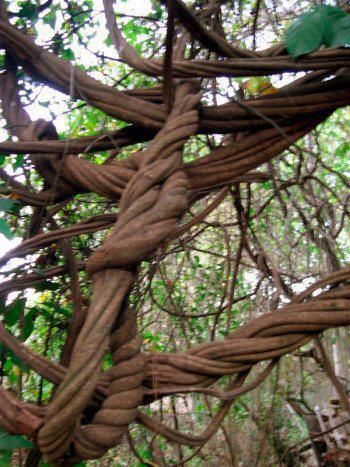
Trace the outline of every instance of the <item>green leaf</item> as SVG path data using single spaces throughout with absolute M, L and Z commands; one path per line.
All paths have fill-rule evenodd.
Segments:
M 0 429 L 0 450 L 2 451 L 6 451 L 10 450 L 11 451 L 20 448 L 30 448 L 33 446 L 31 442 L 26 439 L 22 436 L 18 435 L 12 435 L 8 433 L 2 429 Z
M 318 49 L 322 45 L 329 47 L 336 47 L 350 45 L 350 17 L 340 8 L 327 5 L 318 5 L 312 11 L 302 14 L 290 27 L 286 33 L 285 41 L 287 50 L 294 58 L 311 52 Z
M 13 208 L 15 204 L 19 204 L 14 200 L 9 198 L 0 198 L 0 210 L 3 211 L 9 211 Z
M 160 5 L 156 5 L 156 8 L 155 15 L 154 15 L 157 20 L 160 20 L 162 16 L 163 12 L 163 11 Z
M 6 307 L 5 312 L 5 323 L 9 326 L 13 326 L 18 320 L 20 316 L 24 309 L 25 304 L 25 300 L 17 298 L 16 300 Z
M 324 5 L 322 4 L 317 6 L 314 10 L 316 11 L 320 11 L 325 15 L 332 21 L 334 21 L 338 20 L 338 19 L 346 16 L 346 14 L 341 8 L 328 5 Z
M 27 1 L 23 1 L 25 2 L 21 2 L 21 7 L 19 13 L 18 11 L 18 16 L 22 18 L 26 18 L 30 19 L 34 18 L 36 11 L 35 5 L 34 5 Z
M 332 32 L 326 44 L 327 46 L 332 47 L 350 46 L 350 15 L 341 18 L 334 22 L 332 26 L 331 32 Z
M 9 349 L 6 351 L 10 358 L 8 359 L 9 365 L 11 368 L 12 370 L 13 365 L 15 365 L 19 367 L 23 372 L 27 373 L 29 372 L 29 368 L 14 352 Z
M 7 239 L 11 240 L 13 237 L 13 235 L 10 229 L 8 224 L 5 219 L 0 219 L 0 233 L 4 235 Z
M 34 325 L 37 313 L 35 308 L 31 308 L 25 316 L 24 323 L 24 325 L 21 331 L 21 339 L 24 341 L 30 336 L 34 328 Z
M 327 19 L 319 12 L 312 12 L 310 13 L 306 13 L 300 16 L 289 28 L 286 33 L 285 41 L 286 41 L 287 52 L 295 58 L 301 55 L 309 53 L 317 49 L 321 46 L 325 29 L 327 24 Z
M 341 8 L 324 5 L 321 5 L 317 8 L 322 8 L 322 10 L 327 17 L 328 17 L 329 23 L 328 27 L 325 30 L 323 34 L 323 44 L 328 47 L 330 47 L 333 40 L 334 33 L 336 32 L 334 29 L 336 24 L 338 20 L 346 16 L 345 12 Z
M 0 467 L 9 467 L 11 464 L 12 452 L 10 451 L 1 451 L 0 449 Z
M 14 163 L 12 164 L 13 170 L 17 170 L 18 168 L 22 167 L 24 160 L 24 155 L 19 154 L 19 155 L 16 156 L 16 159 Z
M 109 36 L 104 40 L 105 45 L 109 47 L 112 46 L 113 42 L 112 44 L 112 41 Z
M 341 144 L 336 148 L 335 153 L 336 156 L 342 158 L 345 156 L 346 156 L 350 155 L 350 142 L 345 142 Z
M 64 316 L 70 316 L 71 314 L 70 310 L 59 305 L 57 307 L 54 303 L 50 303 L 52 309 L 55 309 L 58 314 L 60 314 Z
M 53 10 L 46 14 L 43 19 L 43 22 L 47 24 L 54 30 L 56 25 L 56 21 L 57 15 L 55 10 L 53 8 Z
M 66 48 L 62 50 L 62 57 L 65 61 L 66 60 L 70 61 L 75 59 L 75 55 L 71 48 Z

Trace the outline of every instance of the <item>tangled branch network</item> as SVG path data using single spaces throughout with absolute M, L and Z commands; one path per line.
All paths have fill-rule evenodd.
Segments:
M 3 115 L 16 140 L 0 142 L 2 154 L 28 154 L 35 169 L 44 181 L 43 189 L 36 192 L 2 171 L 10 192 L 24 205 L 32 207 L 34 213 L 26 239 L 0 259 L 3 266 L 13 257 L 23 257 L 61 241 L 67 257 L 66 265 L 45 269 L 40 276 L 33 272 L 15 277 L 0 284 L 1 295 L 31 287 L 45 279 L 67 274 L 71 277 L 73 312 L 60 364 L 34 352 L 14 336 L 0 322 L 0 342 L 37 373 L 56 386 L 52 399 L 45 407 L 22 401 L 4 386 L 0 386 L 0 422 L 9 432 L 30 436 L 48 461 L 61 463 L 100 458 L 109 448 L 116 446 L 134 421 L 171 441 L 199 448 L 215 433 L 235 398 L 257 386 L 265 379 L 282 356 L 298 348 L 327 328 L 350 325 L 350 269 L 334 271 L 297 296 L 290 293 L 290 303 L 252 320 L 222 340 L 202 344 L 183 352 L 142 354 L 137 328 L 137 314 L 129 299 L 142 261 L 151 259 L 161 246 L 187 231 L 205 215 L 181 226 L 180 221 L 194 203 L 221 189 L 240 184 L 266 181 L 270 175 L 256 170 L 288 148 L 331 115 L 333 111 L 350 103 L 349 49 L 321 50 L 293 62 L 281 44 L 259 52 L 238 48 L 227 41 L 222 28 L 210 29 L 212 18 L 220 18 L 221 1 L 210 1 L 200 10 L 191 10 L 180 0 L 167 1 L 169 18 L 165 59 L 144 59 L 127 43 L 117 25 L 112 0 L 104 0 L 106 23 L 110 37 L 124 63 L 143 74 L 164 79 L 162 86 L 121 91 L 101 83 L 35 43 L 31 37 L 11 25 L 4 7 L 0 12 L 0 44 L 6 53 L 6 69 L 0 76 L 0 94 Z M 53 123 L 42 120 L 32 121 L 21 102 L 18 81 L 19 66 L 30 77 L 128 123 L 126 128 L 89 137 L 60 140 Z M 187 393 L 207 394 L 221 399 L 221 408 L 201 435 L 191 435 L 171 428 L 144 414 L 139 408 L 165 396 Z M 234 100 L 221 105 L 205 105 L 202 100 L 203 84 L 207 78 L 257 76 L 304 70 L 305 75 L 271 94 Z M 118 214 L 99 215 L 65 228 L 44 229 L 43 214 L 49 206 L 58 206 L 80 193 L 93 193 L 120 204 Z M 187 163 L 183 162 L 183 148 L 190 138 L 197 135 L 226 134 L 225 144 Z M 74 236 L 98 231 L 112 228 L 101 246 L 82 262 L 77 262 L 69 241 Z M 78 274 L 83 269 L 92 280 L 92 299 L 87 311 L 82 310 Z M 186 45 L 191 36 L 216 59 L 187 58 Z M 78 156 L 110 149 L 110 163 L 98 165 Z M 148 142 L 146 147 L 119 161 L 115 149 Z M 224 391 L 215 383 L 224 375 L 234 375 L 231 385 Z M 258 377 L 247 383 L 250 372 L 259 362 L 267 362 Z M 112 355 L 112 366 L 103 372 L 101 363 L 107 351 Z M 177 33 L 171 35 L 176 19 Z

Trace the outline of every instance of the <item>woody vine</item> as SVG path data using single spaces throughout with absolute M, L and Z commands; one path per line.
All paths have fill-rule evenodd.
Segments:
M 277 366 L 280 358 L 315 339 L 325 329 L 350 325 L 350 269 L 343 267 L 332 250 L 332 241 L 322 240 L 318 245 L 327 256 L 328 271 L 298 295 L 273 259 L 250 234 L 249 194 L 252 186 L 271 181 L 273 188 L 272 198 L 283 204 L 281 193 L 294 185 L 304 186 L 313 173 L 302 174 L 303 157 L 295 143 L 350 101 L 350 83 L 348 39 L 338 32 L 336 38 L 322 37 L 308 50 L 301 50 L 290 31 L 287 46 L 282 42 L 262 50 L 248 49 L 228 39 L 224 29 L 225 2 L 210 0 L 189 6 L 180 0 L 163 2 L 167 20 L 165 43 L 153 58 L 145 58 L 126 39 L 118 23 L 113 0 L 102 1 L 109 39 L 123 64 L 149 78 L 150 86 L 123 90 L 98 80 L 63 58 L 61 52 L 37 44 L 32 35 L 14 23 L 10 3 L 0 2 L 0 44 L 5 56 L 0 81 L 1 111 L 11 138 L 0 143 L 1 155 L 25 155 L 31 171 L 42 180 L 41 190 L 1 169 L 3 199 L 11 206 L 11 199 L 30 213 L 22 242 L 0 259 L 3 267 L 13 258 L 32 258 L 29 268 L 0 283 L 1 297 L 61 278 L 69 285 L 70 316 L 62 322 L 63 338 L 58 361 L 36 352 L 16 331 L 7 330 L 9 308 L 4 305 L 4 320 L 0 325 L 0 342 L 4 349 L 54 387 L 46 405 L 19 398 L 5 377 L 0 388 L 0 425 L 10 433 L 28 436 L 38 453 L 51 462 L 69 465 L 80 460 L 98 459 L 122 440 L 134 422 L 172 442 L 200 449 L 218 429 L 236 398 L 258 386 Z M 271 310 L 218 338 L 177 351 L 145 352 L 138 328 L 138 306 L 134 298 L 145 265 L 161 269 L 168 248 L 185 249 L 193 232 L 224 203 L 229 203 L 239 241 L 228 255 L 231 302 L 214 314 L 216 321 L 235 304 L 234 288 L 247 257 L 261 274 L 273 281 L 275 292 Z M 45 85 L 104 113 L 109 118 L 125 122 L 123 127 L 87 135 L 61 138 L 51 121 L 31 118 L 23 103 L 23 78 Z M 199 393 L 218 399 L 221 405 L 202 434 L 190 434 L 167 425 L 146 414 L 142 407 L 167 396 Z M 113 210 L 62 226 L 62 215 L 76 197 L 91 193 L 112 204 Z M 217 103 L 218 80 L 255 77 L 264 77 L 254 94 L 242 85 L 224 104 Z M 271 162 L 289 148 L 301 159 L 291 182 L 277 181 Z M 95 233 L 95 248 L 78 256 L 73 243 L 75 237 Z M 60 252 L 58 264 L 35 264 L 40 253 L 56 246 Z M 304 72 L 282 87 L 275 88 L 268 77 L 278 74 Z M 197 136 L 209 142 L 205 156 L 194 150 L 188 159 L 188 149 Z M 318 238 L 309 218 L 294 205 L 314 243 Z M 347 12 L 337 8 L 336 21 L 348 22 Z M 109 151 L 103 163 L 98 163 L 90 156 Z M 323 22 L 330 11 L 316 10 Z M 170 302 L 174 287 L 170 280 L 167 288 Z M 349 215 L 344 200 L 342 221 Z M 45 1 L 42 12 L 53 5 Z M 226 376 L 225 388 L 218 380 Z M 254 13 L 258 19 L 260 1 Z M 205 97 L 210 87 L 211 98 Z

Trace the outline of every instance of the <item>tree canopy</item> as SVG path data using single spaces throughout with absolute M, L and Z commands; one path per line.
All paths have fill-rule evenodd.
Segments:
M 196 465 L 208 456 L 230 465 L 252 465 L 256 461 L 237 455 L 230 434 L 249 416 L 260 434 L 265 430 L 248 395 L 265 385 L 272 412 L 269 448 L 258 442 L 253 450 L 258 465 L 273 457 L 281 465 L 296 465 L 297 453 L 280 435 L 286 405 L 305 421 L 305 431 L 320 465 L 334 452 L 329 445 L 318 445 L 311 436 L 328 430 L 319 424 L 315 433 L 307 419 L 320 420 L 311 406 L 317 402 L 304 387 L 322 385 L 328 377 L 343 412 L 350 417 L 350 406 L 346 391 L 347 369 L 330 363 L 327 351 L 341 352 L 340 331 L 331 333 L 333 348 L 320 333 L 350 325 L 349 167 L 350 39 L 350 17 L 347 5 L 249 0 L 150 1 L 137 10 L 132 1 L 0 1 L 0 97 L 2 110 L 0 153 L 0 232 L 9 239 L 21 239 L 0 258 L 2 270 L 0 340 L 1 363 L 0 407 L 0 462 L 9 463 L 14 449 L 20 448 L 18 465 L 70 465 L 101 458 L 111 449 L 114 465 L 130 465 L 131 456 L 143 465 Z M 208 444 L 222 430 L 224 447 L 211 453 Z M 322 371 L 310 381 L 313 365 Z

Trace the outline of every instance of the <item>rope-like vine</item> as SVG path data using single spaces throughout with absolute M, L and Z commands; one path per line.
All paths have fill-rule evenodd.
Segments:
M 0 76 L 0 94 L 3 114 L 16 140 L 0 142 L 0 150 L 5 154 L 26 153 L 44 181 L 43 189 L 36 193 L 0 168 L 0 177 L 7 181 L 7 190 L 21 202 L 36 207 L 27 238 L 0 260 L 2 266 L 11 258 L 29 255 L 55 242 L 63 242 L 68 264 L 45 270 L 40 277 L 32 271 L 0 284 L 0 295 L 27 288 L 47 278 L 68 272 L 71 276 L 75 306 L 72 331 L 63 362 L 57 363 L 35 353 L 17 339 L 0 322 L 0 343 L 43 377 L 57 385 L 53 398 L 45 408 L 25 403 L 0 385 L 0 424 L 10 432 L 25 434 L 35 440 L 47 460 L 62 463 L 80 459 L 98 459 L 110 448 L 118 444 L 132 422 L 141 423 L 170 440 L 190 446 L 201 446 L 214 434 L 235 397 L 259 385 L 268 375 L 280 357 L 298 348 L 326 329 L 350 324 L 350 271 L 346 268 L 320 280 L 285 306 L 253 320 L 218 342 L 205 343 L 183 352 L 142 355 L 137 328 L 137 314 L 128 301 L 141 262 L 150 258 L 163 243 L 176 237 L 201 220 L 223 200 L 227 187 L 210 206 L 188 223 L 181 226 L 179 221 L 193 203 L 207 194 L 239 182 L 265 181 L 270 176 L 264 172 L 252 172 L 278 155 L 315 127 L 334 111 L 350 102 L 349 50 L 321 50 L 294 62 L 280 44 L 262 52 L 248 51 L 228 43 L 221 33 L 207 29 L 207 20 L 220 11 L 221 2 L 213 1 L 195 15 L 181 0 L 174 0 L 172 11 L 186 30 L 167 52 L 167 60 L 144 59 L 125 41 L 116 23 L 112 1 L 104 0 L 107 28 L 122 60 L 130 66 L 150 76 L 167 76 L 165 90 L 160 86 L 123 92 L 99 82 L 43 48 L 10 24 L 0 4 L 0 44 L 6 51 L 7 70 Z M 32 121 L 22 105 L 17 82 L 17 66 L 34 78 L 130 124 L 125 129 L 89 137 L 60 141 L 54 125 L 43 120 Z M 221 408 L 201 435 L 180 433 L 145 415 L 139 407 L 169 395 L 193 392 L 209 394 L 222 400 Z M 270 95 L 234 100 L 222 105 L 202 105 L 198 78 L 251 76 L 293 71 L 312 71 L 301 78 Z M 118 213 L 96 216 L 75 225 L 44 232 L 41 225 L 44 210 L 86 191 L 120 203 Z M 183 148 L 190 137 L 197 134 L 225 133 L 230 137 L 208 155 L 183 163 Z M 79 234 L 111 228 L 103 244 L 84 262 L 76 263 L 67 239 Z M 201 60 L 183 58 L 188 33 L 222 59 Z M 82 311 L 77 272 L 84 269 L 91 276 L 93 291 L 92 300 L 86 313 Z M 134 153 L 124 160 L 113 159 L 120 147 L 150 140 L 148 148 Z M 98 166 L 77 154 L 111 149 L 109 162 Z M 245 382 L 254 365 L 266 361 L 270 362 L 254 381 Z M 224 375 L 234 376 L 232 383 L 225 391 L 214 383 Z M 267 270 L 266 255 L 250 253 L 262 271 Z M 112 367 L 102 373 L 102 361 L 107 351 L 112 355 Z

